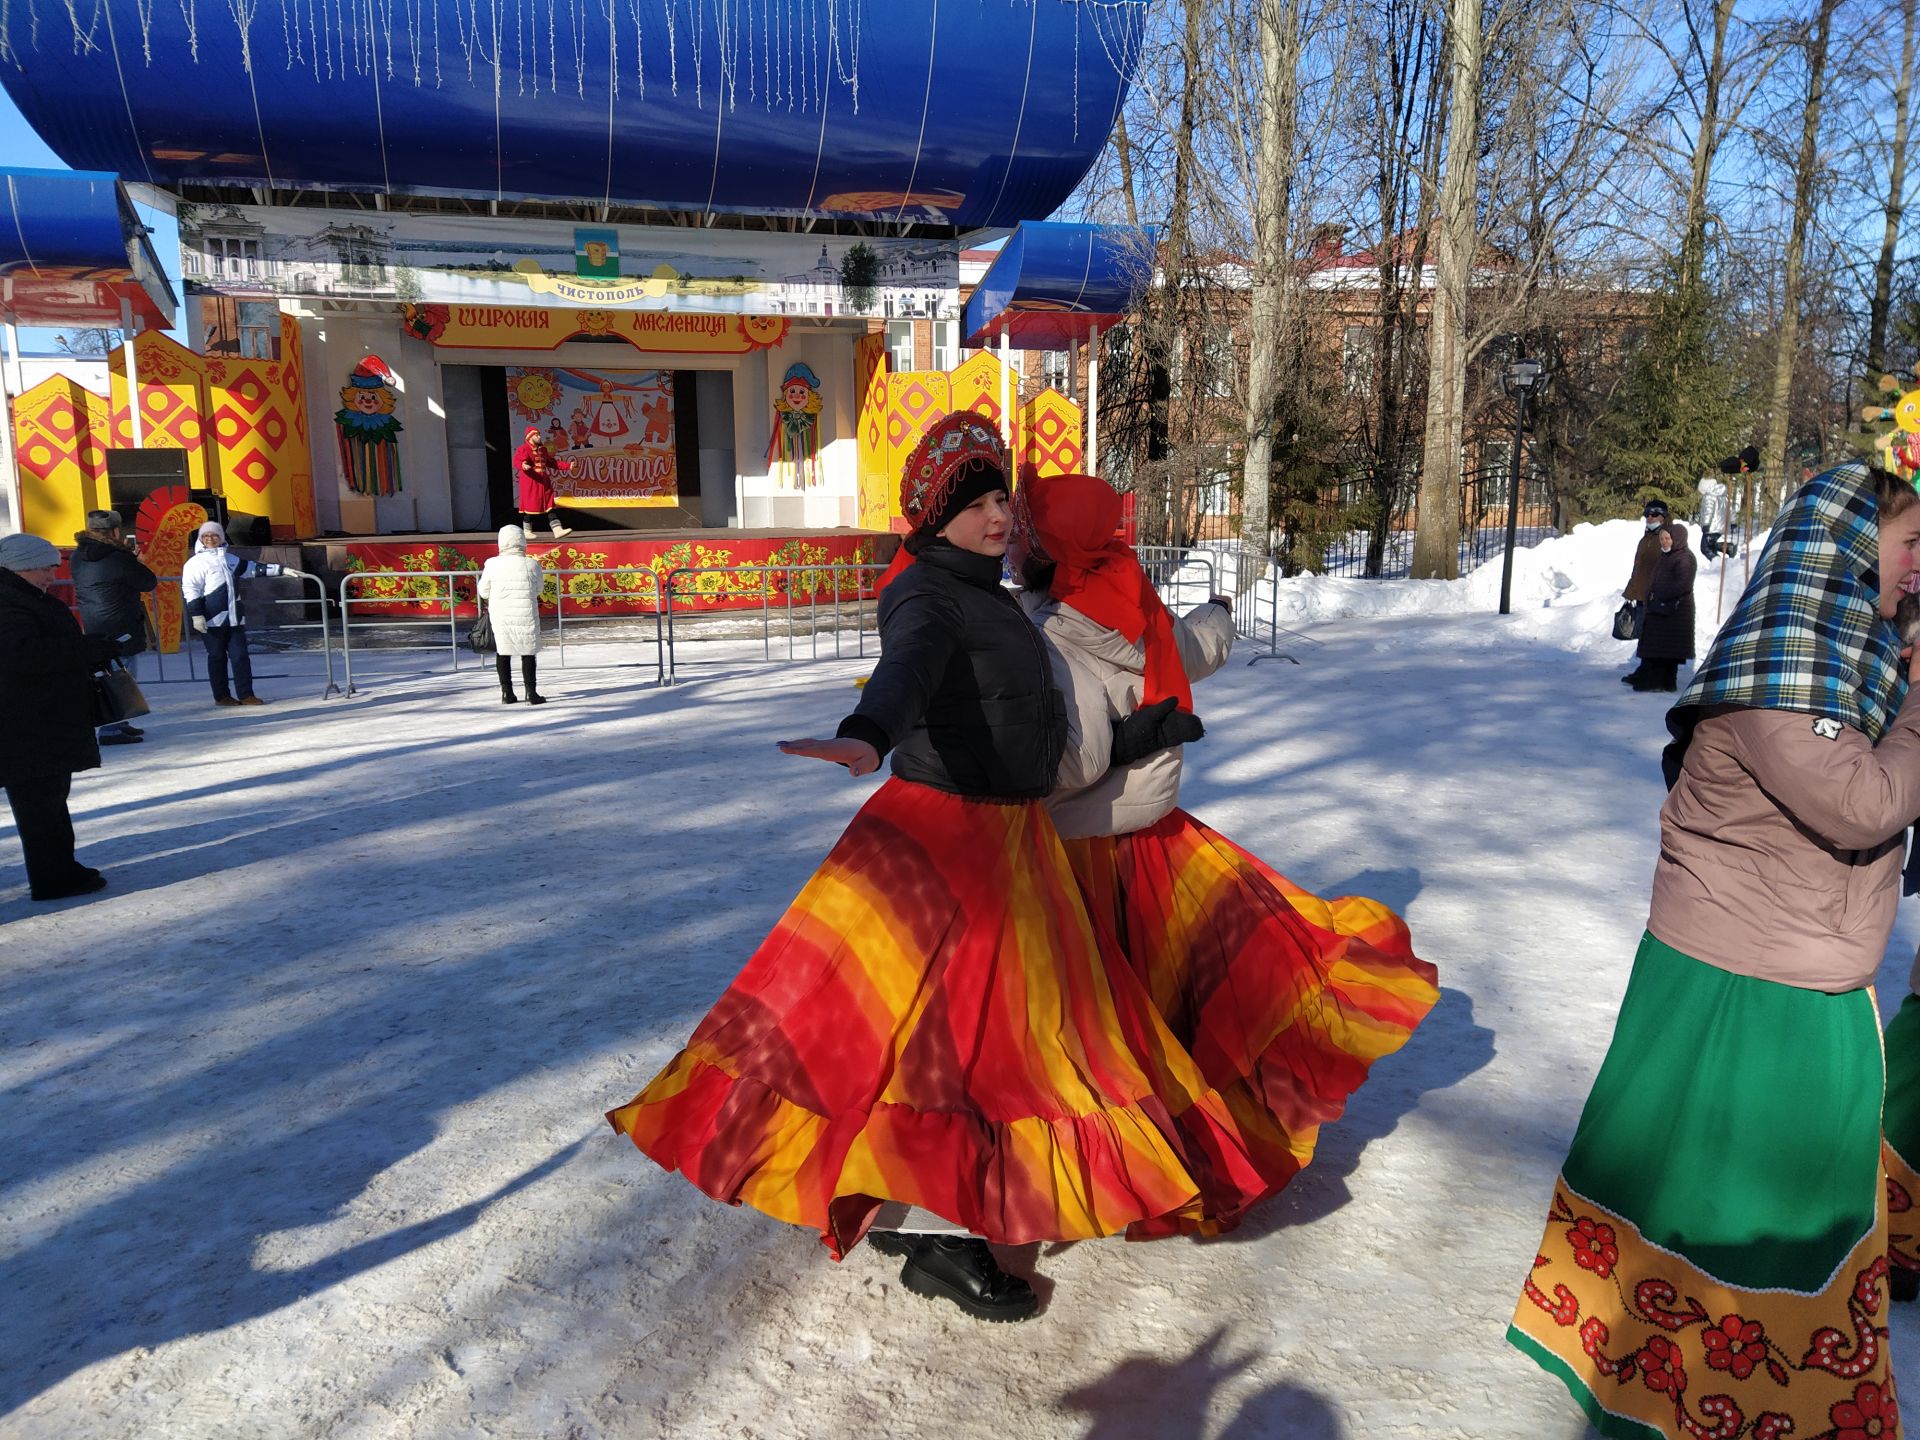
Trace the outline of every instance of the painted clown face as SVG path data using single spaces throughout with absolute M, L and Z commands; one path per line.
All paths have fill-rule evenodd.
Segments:
M 384 413 L 383 395 L 381 391 L 373 389 L 355 389 L 350 396 L 349 404 L 350 408 L 362 414 L 373 415 Z
M 811 388 L 803 382 L 796 380 L 786 383 L 782 392 L 785 408 L 798 413 L 806 408 L 811 394 Z

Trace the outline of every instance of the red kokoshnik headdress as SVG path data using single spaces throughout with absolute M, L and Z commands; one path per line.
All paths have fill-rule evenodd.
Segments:
M 976 411 L 953 411 L 929 427 L 912 450 L 903 469 L 900 490 L 901 513 L 916 534 L 939 531 L 949 519 L 957 485 L 968 466 L 977 462 L 992 467 L 1003 479 L 1003 484 L 1011 484 L 1007 450 L 992 420 Z M 904 543 L 876 587 L 876 594 L 913 563 L 914 556 Z
M 1037 558 L 1052 562 L 1056 568 L 1048 589 L 1053 598 L 1137 644 L 1144 640 L 1145 660 L 1143 706 L 1173 697 L 1182 711 L 1192 712 L 1191 685 L 1180 657 L 1173 619 L 1132 549 L 1118 533 L 1123 515 L 1122 498 L 1104 481 L 1089 475 L 1038 476 L 1030 466 L 1024 468 L 1015 501 L 1016 518 Z

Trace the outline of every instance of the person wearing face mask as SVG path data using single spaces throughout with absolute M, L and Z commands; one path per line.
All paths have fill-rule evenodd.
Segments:
M 0 786 L 5 788 L 22 847 L 31 895 L 38 902 L 95 893 L 108 883 L 99 871 L 78 864 L 68 803 L 73 773 L 98 767 L 102 763 L 93 725 L 92 674 L 120 652 L 115 637 L 85 635 L 65 604 L 47 592 L 60 564 L 59 551 L 49 542 L 27 534 L 0 536 Z
M 902 1286 L 987 1321 L 1026 1320 L 1037 1308 L 1031 1285 L 1001 1269 L 989 1247 L 1167 1229 L 1176 1215 L 1200 1215 L 1212 1169 L 1252 1170 L 1236 1119 L 1174 1039 L 1107 932 L 1088 912 L 1046 808 L 1066 739 L 1064 710 L 1042 642 L 1000 577 L 1011 529 L 1006 451 L 991 419 L 960 411 L 936 423 L 906 461 L 901 510 L 913 528 L 880 590 L 881 660 L 835 737 L 783 741 L 784 753 L 834 762 L 863 777 L 889 759 L 892 774 L 862 807 L 823 864 L 677 1057 L 609 1121 L 655 1161 L 711 1195 L 817 1231 L 836 1259 L 866 1238 L 882 1253 L 903 1258 Z M 1198 732 L 1158 714 L 1115 730 L 1112 749 L 1124 759 Z
M 1888 1189 L 1881 1159 L 1886 1075 L 1872 985 L 1896 918 L 1904 832 L 1920 813 L 1920 666 L 1899 629 L 1920 550 L 1920 495 L 1899 477 L 1853 462 L 1813 478 L 1784 507 L 1744 595 L 1668 717 L 1667 784 L 1650 910 L 1607 1053 L 1564 1161 L 1508 1338 L 1568 1386 L 1589 1418 L 1610 1435 L 1893 1435 L 1897 1422 L 1887 1324 Z
M 181 591 L 186 613 L 205 646 L 209 681 L 216 706 L 264 705 L 266 701 L 254 693 L 244 608 L 237 582 L 244 579 L 280 576 L 283 566 L 246 560 L 230 552 L 222 525 L 210 520 L 198 531 L 198 550 L 186 561 L 181 574 Z

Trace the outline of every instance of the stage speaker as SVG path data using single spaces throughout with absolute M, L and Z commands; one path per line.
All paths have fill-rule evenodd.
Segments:
M 123 525 L 131 532 L 139 507 L 154 490 L 170 487 L 186 487 L 188 483 L 188 456 L 184 450 L 111 448 L 106 451 L 109 504 L 121 517 Z
M 229 515 L 227 503 L 224 498 L 210 489 L 192 489 L 189 493 L 189 500 L 203 509 L 209 519 L 218 522 L 225 528 L 229 522 Z
M 224 523 L 230 544 L 238 546 L 263 547 L 273 543 L 270 520 L 266 517 L 230 510 Z

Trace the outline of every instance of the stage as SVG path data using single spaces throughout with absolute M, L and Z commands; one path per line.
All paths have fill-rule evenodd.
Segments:
M 527 550 L 551 572 L 542 609 L 557 610 L 563 584 L 567 614 L 653 614 L 662 608 L 670 587 L 674 609 L 706 611 L 757 608 L 768 603 L 870 599 L 878 570 L 839 567 L 882 567 L 892 559 L 900 538 L 889 533 L 843 528 L 814 530 L 712 529 L 641 532 L 609 530 L 577 531 L 560 540 L 531 537 Z M 444 616 L 450 587 L 458 614 L 475 614 L 475 586 L 482 563 L 498 551 L 493 532 L 448 532 L 358 537 L 330 537 L 275 547 L 276 556 L 333 582 L 345 582 L 355 616 Z

